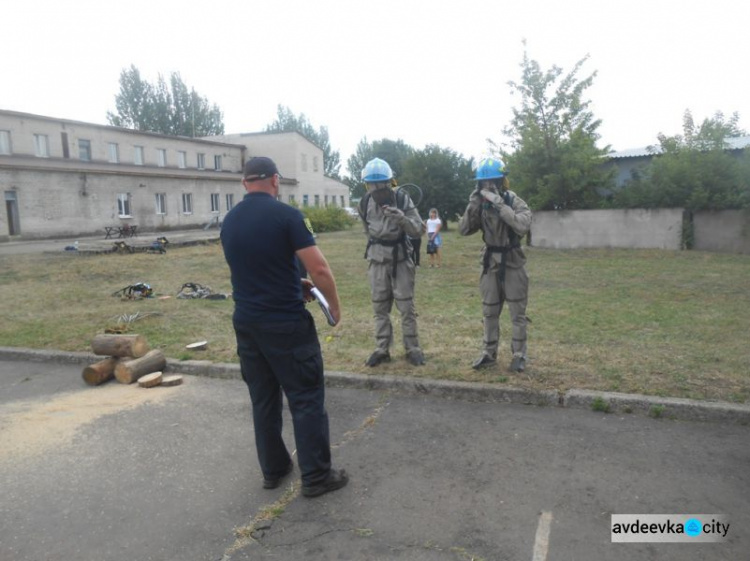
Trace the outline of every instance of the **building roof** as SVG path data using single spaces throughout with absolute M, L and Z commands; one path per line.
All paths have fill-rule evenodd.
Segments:
M 144 135 L 171 139 L 186 140 L 200 143 L 222 145 L 236 147 L 239 145 L 213 140 L 209 137 L 192 137 L 166 134 L 157 132 L 145 131 L 114 126 L 68 119 L 8 110 L 0 108 L 0 115 L 5 115 L 16 118 L 28 118 L 56 123 L 67 124 L 102 129 L 112 129 L 120 132 L 137 135 Z
M 611 152 L 606 156 L 611 159 L 616 159 L 642 157 L 652 156 L 661 153 L 661 147 L 657 144 L 644 147 Z M 750 147 L 750 136 L 743 136 L 739 137 L 725 138 L 726 150 L 738 150 Z

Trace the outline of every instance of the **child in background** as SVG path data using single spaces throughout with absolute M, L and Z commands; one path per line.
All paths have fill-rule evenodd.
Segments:
M 428 250 L 430 261 L 430 267 L 438 266 L 438 269 L 441 265 L 441 255 L 442 239 L 439 232 L 440 232 L 442 226 L 442 222 L 439 217 L 437 209 L 433 208 L 429 212 L 429 218 L 427 221 L 427 226 L 428 244 L 430 243 L 434 244 L 434 252 L 430 253 Z

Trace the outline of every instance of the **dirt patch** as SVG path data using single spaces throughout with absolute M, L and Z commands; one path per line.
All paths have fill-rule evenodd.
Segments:
M 17 402 L 4 406 L 0 413 L 0 461 L 12 460 L 39 454 L 50 448 L 70 444 L 74 436 L 79 428 L 104 416 L 148 404 L 155 404 L 168 399 L 180 391 L 180 387 L 146 389 L 133 385 L 110 384 L 103 386 L 59 395 L 48 401 L 31 401 Z

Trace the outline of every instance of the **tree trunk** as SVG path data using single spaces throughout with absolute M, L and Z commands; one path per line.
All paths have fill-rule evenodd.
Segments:
M 143 357 L 149 350 L 149 346 L 144 336 L 134 334 L 130 335 L 122 334 L 101 334 L 94 337 L 91 344 L 94 353 L 98 355 L 121 357 Z
M 102 384 L 114 377 L 115 368 L 119 361 L 119 359 L 115 357 L 110 357 L 86 367 L 83 369 L 82 376 L 85 382 L 90 385 L 95 386 Z
M 166 360 L 164 355 L 161 350 L 152 350 L 142 357 L 119 362 L 115 369 L 115 377 L 120 383 L 129 384 L 134 382 L 144 375 L 163 370 L 166 365 Z

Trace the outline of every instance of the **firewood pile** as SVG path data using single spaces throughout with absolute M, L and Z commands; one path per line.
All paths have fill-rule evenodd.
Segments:
M 163 371 L 166 366 L 166 359 L 162 351 L 157 349 L 151 350 L 144 336 L 134 334 L 101 334 L 94 337 L 91 344 L 94 354 L 107 357 L 84 368 L 82 372 L 82 377 L 87 384 L 94 386 L 100 385 L 114 378 L 120 383 L 127 384 L 138 382 L 139 386 L 144 388 L 179 385 L 182 381 L 182 375 L 164 375 Z

